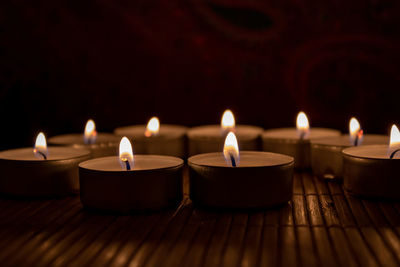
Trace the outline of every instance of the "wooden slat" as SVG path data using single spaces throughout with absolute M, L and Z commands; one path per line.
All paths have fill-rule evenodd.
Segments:
M 289 219 L 284 219 L 282 218 L 282 222 L 280 217 L 284 217 L 284 215 L 281 215 L 282 213 L 291 214 L 291 208 L 288 203 L 286 205 L 276 208 L 272 208 L 265 211 L 264 220 L 264 225 L 273 226 L 278 226 L 280 223 L 283 224 L 287 223 L 288 224 Z
M 380 263 L 385 266 L 398 266 L 399 263 L 396 260 L 392 252 L 385 243 L 382 238 L 379 234 L 374 228 L 370 227 L 362 227 L 361 230 L 362 233 L 364 238 L 371 249 L 376 256 Z
M 93 216 L 82 213 L 81 216 L 77 217 L 77 221 L 73 222 L 65 227 L 54 236 L 47 241 L 51 244 L 48 250 L 42 256 L 38 261 L 38 265 L 43 266 L 51 264 L 64 254 L 66 250 L 72 247 L 75 243 L 81 241 L 82 235 L 86 232 L 93 228 L 93 231 L 97 232 L 110 222 L 110 217 L 108 216 L 102 218 L 100 215 Z
M 379 230 L 380 235 L 382 236 L 385 242 L 391 250 L 393 254 L 397 260 L 397 262 L 400 262 L 400 240 L 397 234 L 391 228 L 387 227 L 380 227 Z
M 183 230 L 188 223 L 193 217 L 193 209 L 186 209 L 167 227 L 164 232 L 159 232 L 156 236 L 160 238 L 154 243 L 157 245 L 154 250 L 148 249 L 139 251 L 138 255 L 133 258 L 132 262 L 141 266 L 147 261 L 147 266 L 159 266 L 165 259 L 170 252 L 171 248 L 177 241 Z M 130 251 L 126 251 L 125 253 L 120 253 L 123 254 L 130 255 L 134 249 Z M 122 261 L 118 261 L 118 264 L 114 264 L 117 266 L 122 264 Z M 146 253 L 143 252 L 146 251 Z
M 295 228 L 292 226 L 284 226 L 279 228 L 279 235 L 278 239 L 280 244 L 279 247 L 279 256 L 278 261 L 280 266 L 298 266 L 299 261 L 296 241 Z
M 385 217 L 391 226 L 400 226 L 400 214 L 393 205 L 393 203 L 391 202 L 381 202 L 380 205 L 381 210 Z
M 302 266 L 319 266 L 315 251 L 315 248 L 313 244 L 313 240 L 311 231 L 309 227 L 305 226 L 299 226 L 297 227 L 296 227 L 298 243 L 300 260 Z
M 265 226 L 263 229 L 262 234 L 262 238 L 260 252 L 260 266 L 277 266 L 278 264 L 278 249 L 279 251 L 278 242 L 282 239 L 278 239 L 279 231 L 278 232 L 278 227 L 271 227 Z
M 241 258 L 242 247 L 245 239 L 248 216 L 245 214 L 235 214 L 232 221 L 229 236 L 225 245 L 225 250 L 223 254 L 223 257 L 221 266 L 232 266 L 240 262 Z
M 314 184 L 314 181 L 311 174 L 304 172 L 305 173 L 301 173 L 301 176 L 304 189 L 305 194 L 308 195 L 313 194 L 313 195 L 317 194 L 317 190 Z
M 335 209 L 339 218 L 341 225 L 344 227 L 356 226 L 356 222 L 345 197 L 343 196 L 345 195 L 333 195 L 332 198 L 335 205 Z
M 31 201 L 33 202 L 23 201 L 11 202 L 2 210 L 1 225 L 5 226 L 14 225 L 22 220 L 26 220 L 30 216 L 31 216 L 35 213 L 42 208 L 44 208 L 52 203 L 51 199 L 50 201 Z
M 197 223 L 191 223 L 189 219 L 189 222 L 185 226 L 178 238 L 174 244 L 170 249 L 169 253 L 163 261 L 160 261 L 160 265 L 152 265 L 155 266 L 180 266 L 183 258 L 189 249 L 197 232 L 199 227 Z M 153 258 L 157 258 L 159 255 L 154 252 Z M 151 264 L 147 264 L 147 266 L 152 266 Z
M 307 210 L 306 211 L 307 206 L 305 202 L 305 197 L 301 195 L 294 195 L 293 198 L 293 207 L 294 217 L 294 221 L 296 225 L 308 225 Z
M 339 226 L 340 222 L 337 211 L 336 210 L 336 206 L 334 202 L 331 197 L 332 196 L 326 195 L 321 195 L 320 198 L 321 207 L 325 222 L 327 226 Z
M 80 211 L 80 209 L 76 208 L 79 205 L 75 205 L 72 209 L 65 209 L 59 208 L 60 214 L 54 221 L 49 221 L 49 225 L 44 225 L 38 229 L 38 231 L 34 233 L 22 247 L 18 249 L 19 256 L 14 258 L 22 263 L 29 265 L 32 265 L 38 261 L 48 250 L 52 245 L 52 240 L 56 239 L 61 228 L 65 225 L 71 222 Z
M 355 255 L 360 263 L 361 266 L 379 266 L 377 261 L 374 255 L 370 249 L 368 247 L 360 233 L 359 229 L 352 227 L 348 228 L 344 228 L 347 236 L 350 241 L 349 243 L 355 253 Z
M 313 227 L 312 230 L 316 245 L 315 243 L 316 250 L 319 256 L 320 264 L 321 266 L 325 266 L 330 267 L 338 266 L 337 258 L 334 253 L 334 248 L 330 242 L 327 229 L 324 227 Z
M 400 266 L 400 202 L 385 202 L 354 197 L 344 192 L 340 183 L 316 178 L 309 173 L 296 173 L 295 178 L 293 199 L 284 205 L 260 211 L 242 212 L 200 209 L 193 207 L 186 198 L 179 209 L 122 216 L 89 212 L 83 209 L 77 196 L 50 200 L 22 200 L 0 197 L 0 261 L 2 266 L 187 266 L 195 267 L 209 266 Z M 187 198 L 188 178 L 185 182 Z M 187 168 L 185 174 L 187 179 Z
M 90 244 L 86 248 L 82 253 L 73 259 L 70 263 L 71 266 L 85 266 L 92 262 L 96 256 L 97 257 L 107 244 L 111 244 L 114 236 L 118 235 L 121 231 L 126 233 L 128 224 L 133 224 L 132 219 L 128 216 L 119 216 L 103 233 L 99 234 L 95 240 Z
M 218 219 L 214 233 L 210 243 L 207 249 L 207 252 L 205 256 L 203 266 L 220 266 L 222 262 L 222 258 L 221 256 L 224 250 L 226 241 L 228 238 L 232 219 L 232 215 L 227 213 L 223 213 Z
M 345 194 L 345 196 L 349 205 L 351 211 L 356 221 L 357 225 L 361 227 L 364 226 L 368 226 L 372 225 L 372 223 L 360 199 L 354 197 L 347 194 Z
M 294 174 L 293 185 L 293 194 L 298 194 L 303 195 L 304 193 L 302 182 L 301 175 L 300 173 L 296 173 Z
M 378 227 L 384 227 L 388 226 L 388 223 L 381 210 L 377 202 L 372 201 L 368 200 L 363 200 L 362 202 L 369 217 L 374 225 Z
M 324 179 L 319 178 L 315 176 L 312 176 L 314 184 L 316 188 L 316 190 L 319 195 L 326 194 L 330 194 L 330 192 L 327 184 L 328 182 Z
M 208 215 L 203 215 L 206 219 L 199 224 L 199 229 L 196 234 L 190 247 L 188 247 L 188 251 L 181 263 L 182 266 L 194 266 L 192 267 L 202 266 L 202 262 L 205 256 L 205 254 L 209 245 L 214 232 L 215 226 L 218 217 L 214 214 L 212 214 L 211 218 L 207 218 Z
M 142 243 L 147 237 L 147 232 L 144 233 L 140 228 L 138 234 L 140 233 L 140 238 L 136 240 L 130 240 L 126 243 L 118 254 L 114 261 L 112 265 L 115 266 L 120 266 L 125 264 L 125 260 L 127 260 L 132 256 L 133 252 L 135 252 L 129 263 L 130 266 L 143 266 L 149 259 L 153 255 L 156 250 L 163 252 L 171 246 L 171 242 L 168 238 L 175 240 L 183 227 L 193 212 L 192 208 L 186 208 L 188 209 L 183 209 L 181 213 L 176 215 L 176 217 L 171 220 L 169 220 L 161 227 L 157 227 L 149 236 L 147 240 L 151 242 Z M 167 241 L 161 243 L 160 244 L 161 240 Z M 149 220 L 149 224 L 150 222 L 153 220 Z
M 393 205 L 400 214 L 400 202 L 396 202 L 394 203 L 393 204 Z
M 321 210 L 319 201 L 318 196 L 314 195 L 309 195 L 307 196 L 306 197 L 307 205 L 307 209 L 309 216 L 310 220 L 310 224 L 313 226 L 322 226 L 324 225 L 324 221 Z
M 97 221 L 92 224 L 86 229 L 80 229 L 77 232 L 77 239 L 71 237 L 71 240 L 74 239 L 74 241 L 70 243 L 66 243 L 65 247 L 59 249 L 58 255 L 51 264 L 53 266 L 63 266 L 67 264 L 78 255 L 82 250 L 86 249 L 87 246 L 91 244 L 97 235 L 101 234 L 104 230 L 108 228 L 111 223 L 115 218 L 111 217 L 106 218 L 108 219 L 102 219 L 101 222 Z M 63 243 L 65 242 L 65 238 L 62 242 Z M 68 235 L 67 239 L 70 237 Z
M 2 219 L 2 226 L 0 232 L 0 258 L 3 262 L 5 257 L 7 257 L 7 253 L 11 253 L 13 256 L 13 248 L 18 249 L 25 240 L 29 238 L 29 234 L 33 234 L 35 230 L 30 228 L 26 229 L 24 226 L 28 220 L 35 221 L 31 219 L 41 211 L 43 212 L 47 212 L 47 208 L 51 203 L 42 202 L 42 205 L 36 205 L 33 207 L 27 203 L 23 204 L 29 208 L 25 209 L 23 206 L 19 209 L 10 202 L 9 208 L 10 207 L 9 211 L 13 211 L 12 213 L 6 212 L 10 217 Z M 21 235 L 21 231 L 25 231 L 26 235 Z M 16 232 L 19 234 L 18 237 L 13 234 Z M 15 230 L 10 232 L 10 228 Z M 16 231 L 19 227 L 20 231 Z M 14 223 L 10 223 L 13 221 L 14 219 Z
M 243 250 L 243 254 L 241 262 L 241 266 L 256 266 L 259 261 L 260 246 L 263 233 L 263 227 L 264 213 L 256 213 L 254 214 L 250 214 L 249 219 L 247 223 L 247 228 L 244 243 Z
M 331 195 L 342 194 L 344 194 L 343 187 L 342 189 L 342 185 L 339 181 L 333 180 L 329 182 L 328 183 L 328 187 Z
M 126 262 L 131 255 L 123 252 L 132 249 L 132 245 L 131 240 L 137 244 L 144 240 L 143 239 L 153 228 L 156 224 L 160 224 L 164 226 L 169 220 L 172 214 L 172 211 L 159 214 L 150 215 L 144 216 L 127 218 L 127 222 L 122 222 L 121 227 L 124 227 L 114 235 L 108 245 L 104 246 L 102 250 L 90 262 L 92 266 L 108 265 L 114 262 Z
M 8 256 L 9 260 L 1 257 L 2 262 L 7 262 L 11 265 L 16 265 L 19 260 L 29 264 L 29 260 L 33 253 L 37 255 L 43 245 L 43 237 L 49 237 L 49 231 L 52 225 L 58 225 L 58 222 L 63 218 L 67 219 L 69 216 L 63 217 L 64 213 L 71 215 L 67 212 L 72 208 L 68 205 L 61 205 L 67 202 L 48 202 L 53 205 L 44 205 L 45 209 L 31 209 L 32 213 L 28 212 L 24 215 L 31 214 L 24 220 L 18 220 L 15 225 L 10 228 L 7 228 L 11 237 L 12 242 L 7 242 L 7 249 L 2 250 L 3 254 Z M 8 239 L 2 239 L 5 241 Z
M 293 215 L 293 211 L 292 213 L 293 207 L 293 202 L 294 201 L 290 202 L 281 207 L 279 215 L 279 225 L 292 225 L 294 224 Z M 268 213 L 268 212 L 269 211 L 265 212 Z
M 354 256 L 354 254 L 350 247 L 346 237 L 342 229 L 338 227 L 330 227 L 329 230 L 330 238 L 332 241 L 334 248 L 336 252 L 336 255 L 340 265 L 343 266 L 358 266 L 358 264 Z

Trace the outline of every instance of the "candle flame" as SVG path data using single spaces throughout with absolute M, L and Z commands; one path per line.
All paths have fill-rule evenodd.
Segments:
M 95 124 L 93 120 L 91 119 L 87 121 L 84 132 L 84 143 L 87 144 L 94 144 L 96 140 L 97 136 L 97 133 Z
M 235 167 L 239 165 L 239 151 L 237 139 L 234 133 L 233 132 L 229 132 L 225 140 L 223 151 L 224 156 L 228 164 L 233 166 L 231 167 Z
M 392 125 L 391 129 L 390 140 L 390 150 L 395 149 L 400 147 L 400 133 L 398 127 L 396 125 Z
M 44 133 L 42 132 L 40 132 L 37 136 L 36 138 L 35 145 L 33 150 L 35 157 L 41 158 L 43 159 L 47 159 L 48 152 L 46 139 Z
M 231 110 L 227 109 L 223 114 L 221 121 L 221 128 L 224 130 L 231 130 L 235 128 L 235 119 L 233 114 Z
M 149 121 L 146 127 L 145 136 L 148 137 L 155 135 L 157 135 L 159 133 L 160 125 L 159 119 L 156 117 L 152 117 Z
M 132 146 L 128 138 L 124 136 L 121 140 L 120 142 L 119 151 L 119 157 L 122 168 L 129 170 L 133 168 L 134 162 L 134 160 Z
M 305 113 L 301 111 L 300 113 L 299 111 L 296 121 L 296 125 L 299 138 L 302 139 L 308 136 L 309 132 L 309 124 L 308 119 Z
M 363 131 L 361 128 L 360 124 L 356 118 L 354 117 L 353 116 L 350 120 L 349 124 L 349 128 L 350 140 L 352 144 L 356 145 L 356 146 L 361 144 L 363 136 Z

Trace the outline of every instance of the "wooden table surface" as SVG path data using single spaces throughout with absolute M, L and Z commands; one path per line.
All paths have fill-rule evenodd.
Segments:
M 84 211 L 77 196 L 60 199 L 31 201 L 0 198 L 0 266 L 194 266 L 360 266 L 400 266 L 400 203 L 365 200 L 354 198 L 344 193 L 340 183 L 322 181 L 306 173 L 300 173 L 295 175 L 293 200 L 285 206 L 270 210 L 246 213 L 209 211 L 193 208 L 190 201 L 186 199 L 179 209 L 147 214 L 136 214 L 129 216 L 103 215 Z

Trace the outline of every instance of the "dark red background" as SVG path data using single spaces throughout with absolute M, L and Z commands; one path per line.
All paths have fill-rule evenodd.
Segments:
M 332 127 L 346 130 L 350 116 L 358 116 L 366 132 L 387 133 L 391 123 L 400 122 L 400 34 L 400 2 L 375 0 L 281 1 L 195 0 L 53 1 L 1 1 L 0 6 L 0 108 L 2 130 L 1 148 L 31 145 L 37 132 L 42 129 L 49 135 L 82 131 L 87 118 L 94 118 L 100 131 L 123 125 L 145 123 L 152 115 L 158 115 L 162 122 L 189 125 L 218 123 L 225 107 L 233 110 L 239 123 L 255 124 L 266 128 L 294 125 L 295 116 L 300 109 L 307 112 L 312 125 Z

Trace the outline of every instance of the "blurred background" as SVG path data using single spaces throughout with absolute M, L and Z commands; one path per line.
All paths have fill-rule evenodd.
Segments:
M 387 133 L 392 123 L 400 123 L 400 0 L 329 0 L 325 1 L 295 0 L 282 1 L 278 0 L 154 0 L 22 1 L 0 2 L 0 99 L 1 133 L 0 149 L 33 145 L 35 135 L 41 130 L 46 132 L 47 136 L 82 131 L 87 119 L 94 118 L 99 131 L 111 131 L 118 126 L 146 123 L 151 116 L 158 115 L 162 123 L 173 123 L 191 126 L 219 122 L 224 109 L 231 108 L 236 116 L 237 123 L 258 125 L 264 128 L 294 126 L 297 112 L 302 109 L 308 114 L 311 125 L 338 128 L 345 132 L 351 115 L 358 117 L 366 133 Z

